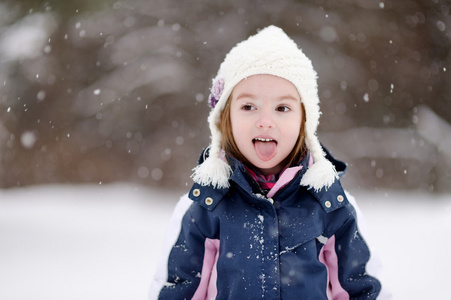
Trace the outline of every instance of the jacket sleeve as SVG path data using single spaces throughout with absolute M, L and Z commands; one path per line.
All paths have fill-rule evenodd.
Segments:
M 383 267 L 383 263 L 375 249 L 371 247 L 373 245 L 371 240 L 367 229 L 366 220 L 364 215 L 360 209 L 356 200 L 354 196 L 345 190 L 348 201 L 352 205 L 356 212 L 357 221 L 357 225 L 364 238 L 368 245 L 370 252 L 370 258 L 366 265 L 366 269 L 367 273 L 377 278 L 381 281 L 382 288 L 377 300 L 392 300 L 393 296 L 390 289 L 387 285 L 382 276 L 384 272 Z
M 355 208 L 350 204 L 347 208 L 349 211 L 349 217 L 340 229 L 335 233 L 335 251 L 337 255 L 338 263 L 338 275 L 340 283 L 343 288 L 349 295 L 350 299 L 376 299 L 381 291 L 381 284 L 376 278 L 368 274 L 367 265 L 370 258 L 370 251 L 358 228 Z
M 165 243 L 161 259 L 150 287 L 148 300 L 165 299 L 191 299 L 199 284 L 204 252 L 205 238 L 192 220 L 190 210 L 192 202 L 185 194 L 181 199 L 177 205 L 171 218 Z

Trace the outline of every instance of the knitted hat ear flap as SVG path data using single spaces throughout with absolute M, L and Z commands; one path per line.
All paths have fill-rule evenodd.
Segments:
M 317 192 L 323 188 L 323 187 L 327 190 L 334 182 L 339 177 L 335 168 L 333 164 L 329 160 L 325 158 L 325 154 L 316 136 L 312 136 L 308 135 L 305 141 L 308 149 L 310 149 L 313 159 L 314 163 L 308 168 L 306 172 L 303 176 L 301 180 L 300 185 L 308 187 L 309 189 L 312 188 Z
M 209 125 L 211 133 L 211 144 L 209 156 L 204 162 L 193 169 L 194 172 L 192 176 L 194 182 L 205 186 L 207 185 L 211 185 L 216 188 L 229 188 L 229 178 L 232 172 L 231 168 L 225 159 L 221 158 L 221 145 L 222 135 L 216 124 L 220 122 L 221 107 L 218 105 L 213 109 L 208 118 Z
M 227 163 L 227 162 L 217 157 L 213 156 L 209 156 L 204 162 L 193 169 L 195 173 L 192 175 L 193 181 L 197 183 L 204 186 L 211 185 L 215 188 L 229 188 L 229 183 L 228 179 L 232 172 L 231 167 Z M 209 153 L 211 155 L 214 153 Z

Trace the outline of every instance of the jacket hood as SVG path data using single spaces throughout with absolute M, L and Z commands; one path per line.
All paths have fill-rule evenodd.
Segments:
M 215 208 L 228 193 L 231 185 L 232 186 L 237 185 L 249 195 L 248 199 L 259 198 L 246 175 L 246 171 L 244 165 L 234 158 L 229 156 L 228 161 L 232 170 L 232 173 L 229 180 L 234 182 L 234 185 L 229 184 L 229 187 L 219 187 L 212 185 L 202 185 L 195 182 L 192 187 L 189 196 L 193 201 L 197 202 L 203 207 L 210 211 L 214 210 Z M 306 188 L 321 205 L 326 212 L 331 212 L 343 206 L 345 202 L 337 200 L 337 195 L 344 195 L 345 193 L 341 185 L 340 178 L 337 178 L 329 187 L 320 189 Z M 288 184 L 281 195 L 286 193 L 290 193 L 300 188 L 301 185 L 299 183 L 308 172 L 308 167 L 306 163 L 301 170 Z M 327 159 L 333 163 L 338 172 L 339 177 L 342 177 L 346 172 L 347 167 L 345 163 L 334 158 L 327 149 L 324 149 L 326 154 Z M 209 158 L 209 150 L 207 147 L 202 153 L 199 159 L 199 163 Z M 267 201 L 255 201 L 254 205 L 261 205 Z M 302 160 L 307 162 L 307 159 Z

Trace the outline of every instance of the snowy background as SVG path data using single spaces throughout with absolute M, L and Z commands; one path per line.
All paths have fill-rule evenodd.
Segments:
M 271 24 L 281 27 L 302 49 L 311 60 L 317 72 L 322 115 L 319 127 L 321 140 L 335 156 L 346 161 L 354 170 L 348 174 L 347 186 L 363 189 L 383 188 L 432 192 L 451 192 L 451 33 L 451 3 L 446 0 L 350 0 L 342 1 L 322 0 L 300 1 L 237 0 L 219 1 L 194 0 L 183 2 L 176 0 L 64 0 L 6 0 L 0 2 L 0 187 L 5 188 L 42 184 L 131 182 L 148 186 L 184 189 L 200 151 L 210 142 L 206 121 L 209 110 L 207 102 L 211 82 L 226 54 L 235 44 Z
M 0 191 L 0 300 L 34 299 L 38 300 L 123 299 L 137 300 L 145 299 L 161 247 L 167 222 L 179 194 L 150 189 L 128 184 L 93 186 L 44 186 Z M 451 268 L 449 249 L 451 245 L 451 196 L 412 193 L 380 192 L 358 192 L 354 193 L 366 219 L 367 238 L 380 257 L 384 267 L 382 281 L 392 292 L 396 300 L 444 299 L 448 293 L 448 272 Z
M 322 114 L 319 130 L 320 139 L 337 158 L 345 160 L 350 166 L 343 184 L 355 194 L 367 219 L 370 244 L 376 249 L 385 267 L 383 281 L 398 299 L 442 299 L 449 295 L 447 272 L 451 267 L 448 250 L 451 244 L 451 3 L 447 0 L 322 0 L 302 1 L 230 0 L 226 1 L 132 0 L 0 0 L 0 300 L 52 299 L 145 299 L 169 216 L 178 198 L 190 185 L 190 174 L 199 153 L 209 142 L 207 100 L 211 81 L 226 53 L 238 42 L 270 24 L 282 27 L 311 59 L 317 71 Z

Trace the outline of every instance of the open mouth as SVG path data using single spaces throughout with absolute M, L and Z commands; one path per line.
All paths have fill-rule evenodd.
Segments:
M 268 138 L 269 139 L 261 138 L 256 138 L 252 141 L 255 143 L 256 141 L 267 142 L 275 142 L 275 140 Z
M 273 158 L 277 153 L 277 141 L 273 139 L 269 138 L 254 138 L 253 141 L 254 147 L 257 155 L 261 160 L 266 161 L 267 161 Z

